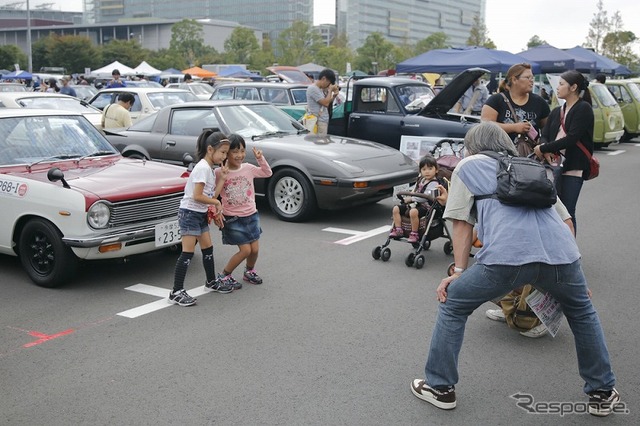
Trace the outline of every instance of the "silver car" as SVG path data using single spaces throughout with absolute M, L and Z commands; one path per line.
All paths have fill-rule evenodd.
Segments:
M 340 137 L 310 135 L 304 127 L 278 108 L 266 102 L 226 100 L 177 104 L 163 108 L 156 114 L 138 122 L 125 131 L 107 132 L 107 137 L 125 156 L 149 159 L 176 164 L 182 164 L 185 153 L 195 156 L 197 138 L 205 128 L 218 129 L 226 134 L 237 133 L 245 139 L 247 146 L 246 161 L 257 164 L 252 151 L 253 146 L 262 150 L 273 171 L 272 178 L 256 180 L 256 195 L 267 197 L 271 208 L 280 219 L 287 221 L 304 221 L 318 209 L 339 209 L 377 201 L 392 196 L 394 187 L 415 181 L 417 174 L 417 164 L 410 158 L 396 150 L 378 143 Z

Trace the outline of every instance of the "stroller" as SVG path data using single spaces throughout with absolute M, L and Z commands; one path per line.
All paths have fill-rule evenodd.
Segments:
M 453 251 L 453 247 L 451 237 L 445 221 L 438 213 L 436 206 L 438 202 L 432 194 L 428 193 L 418 193 L 402 191 L 396 195 L 402 200 L 404 196 L 418 197 L 426 200 L 430 207 L 427 215 L 419 218 L 419 226 L 418 230 L 419 240 L 415 243 L 409 243 L 407 239 L 411 231 L 411 223 L 409 217 L 402 216 L 401 226 L 403 230 L 403 236 L 399 238 L 393 238 L 388 235 L 386 241 L 383 245 L 375 247 L 372 252 L 372 255 L 375 260 L 381 259 L 386 262 L 391 258 L 391 249 L 388 247 L 392 240 L 402 241 L 413 245 L 414 250 L 405 258 L 405 264 L 409 267 L 413 266 L 417 269 L 421 269 L 425 263 L 425 257 L 421 252 L 429 249 L 432 240 L 443 237 L 447 239 L 443 249 L 445 254 L 450 255 Z
M 425 263 L 425 257 L 421 252 L 429 249 L 432 240 L 443 237 L 447 239 L 442 250 L 447 255 L 453 254 L 453 247 L 450 233 L 446 225 L 446 221 L 439 215 L 435 206 L 437 202 L 432 195 L 412 192 L 400 192 L 396 195 L 402 200 L 404 196 L 409 196 L 423 198 L 429 203 L 430 207 L 428 214 L 420 218 L 418 231 L 419 239 L 417 243 L 409 243 L 407 239 L 411 231 L 411 223 L 408 217 L 402 216 L 401 225 L 403 232 L 403 236 L 397 240 L 403 241 L 413 245 L 414 249 L 405 259 L 405 264 L 409 267 L 413 266 L 417 269 L 421 269 Z M 447 182 L 447 187 L 453 170 L 462 157 L 463 143 L 449 139 L 441 139 L 430 151 L 438 163 L 438 178 Z M 381 259 L 386 262 L 390 259 L 391 253 L 389 246 L 393 238 L 388 236 L 386 241 L 383 245 L 375 247 L 372 252 L 373 259 Z

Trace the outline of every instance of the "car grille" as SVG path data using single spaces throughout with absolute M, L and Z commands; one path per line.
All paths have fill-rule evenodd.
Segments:
M 183 193 L 181 192 L 163 196 L 117 202 L 111 205 L 111 215 L 108 227 L 112 228 L 138 224 L 153 221 L 158 221 L 169 218 L 176 218 Z

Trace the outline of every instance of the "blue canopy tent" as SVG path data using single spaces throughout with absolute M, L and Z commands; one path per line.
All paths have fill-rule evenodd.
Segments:
M 10 73 L 2 75 L 1 79 L 7 80 L 5 79 L 19 79 L 30 80 L 33 78 L 32 74 L 26 71 L 15 71 Z
M 246 78 L 250 78 L 253 80 L 264 80 L 261 76 L 251 72 L 239 66 L 229 66 L 218 72 L 218 76 L 221 77 Z
M 592 72 L 595 68 L 595 60 L 584 60 L 576 57 L 562 50 L 549 45 L 541 45 L 519 53 L 518 55 L 525 58 L 530 61 L 535 61 L 540 65 L 542 73 L 560 73 L 569 70 L 578 70 L 584 72 Z
M 399 73 L 423 73 L 427 72 L 434 73 L 457 73 L 473 67 L 485 68 L 493 73 L 506 73 L 511 66 L 515 64 L 525 62 L 524 57 L 504 51 L 479 47 L 466 47 L 464 48 L 435 49 L 409 59 L 398 64 L 395 70 Z M 526 61 L 532 64 L 533 73 L 540 73 L 540 68 L 535 61 Z
M 631 70 L 625 66 L 618 63 L 589 49 L 579 46 L 569 49 L 565 51 L 577 57 L 580 57 L 586 60 L 591 60 L 595 61 L 595 72 L 599 72 L 611 75 L 631 75 Z

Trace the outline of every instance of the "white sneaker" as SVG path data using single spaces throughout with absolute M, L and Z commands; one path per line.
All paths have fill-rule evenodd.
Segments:
M 485 312 L 486 316 L 490 319 L 495 321 L 506 322 L 505 315 L 502 309 L 490 309 Z
M 548 333 L 548 330 L 544 324 L 541 324 L 527 331 L 521 332 L 519 333 L 523 336 L 531 338 L 538 338 L 542 337 Z

